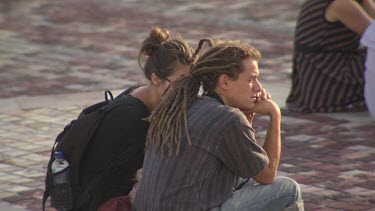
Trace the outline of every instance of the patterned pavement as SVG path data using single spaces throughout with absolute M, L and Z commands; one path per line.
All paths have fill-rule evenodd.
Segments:
M 290 83 L 292 39 L 295 20 L 301 1 L 277 0 L 251 1 L 209 0 L 202 4 L 197 1 L 139 0 L 68 0 L 60 1 L 38 0 L 1 0 L 0 5 L 0 194 L 0 210 L 10 210 L 10 207 L 31 210 L 41 210 L 41 200 L 44 183 L 45 170 L 53 140 L 64 125 L 77 115 L 83 107 L 101 98 L 103 89 L 120 90 L 130 85 L 145 82 L 137 63 L 138 48 L 152 26 L 156 25 L 169 28 L 173 32 L 177 32 L 195 48 L 199 38 L 208 37 L 243 40 L 251 43 L 262 52 L 263 58 L 260 64 L 261 80 L 274 97 L 282 106 Z M 375 210 L 375 121 L 370 120 L 366 112 L 345 114 L 296 114 L 284 112 L 282 123 L 283 148 L 279 174 L 294 178 L 301 184 L 306 210 Z M 259 116 L 254 123 L 259 142 L 266 134 L 267 118 Z

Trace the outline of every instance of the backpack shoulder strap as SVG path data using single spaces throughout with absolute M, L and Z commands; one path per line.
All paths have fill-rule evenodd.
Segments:
M 46 203 L 47 200 L 50 195 L 50 193 L 49 189 L 45 189 L 44 194 L 43 192 L 42 207 L 42 211 L 45 211 L 45 207 Z
M 117 96 L 116 95 L 116 99 L 122 97 L 122 96 L 130 94 L 132 91 L 142 86 L 143 85 L 135 85 L 133 86 L 132 86 L 126 89 L 121 93 Z
M 108 90 L 106 90 L 105 93 L 105 101 L 108 105 L 110 101 L 114 99 L 113 96 L 112 92 L 111 92 Z

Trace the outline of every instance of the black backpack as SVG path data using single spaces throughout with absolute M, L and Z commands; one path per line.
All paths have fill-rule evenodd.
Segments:
M 77 118 L 71 121 L 56 138 L 55 143 L 51 151 L 51 156 L 47 168 L 45 183 L 45 189 L 43 197 L 43 210 L 45 210 L 46 201 L 50 195 L 51 197 L 51 206 L 56 208 L 63 204 L 70 203 L 72 207 L 72 211 L 79 210 L 83 207 L 89 210 L 96 210 L 99 205 L 97 193 L 100 193 L 100 184 L 106 176 L 115 171 L 117 166 L 123 165 L 127 162 L 131 162 L 131 157 L 136 155 L 130 155 L 131 149 L 123 151 L 116 159 L 112 161 L 106 170 L 95 176 L 84 188 L 80 186 L 79 177 L 79 173 L 80 163 L 90 142 L 105 116 L 113 109 L 122 104 L 118 98 L 126 97 L 136 87 L 132 87 L 127 89 L 114 99 L 112 93 L 109 91 L 105 91 L 105 101 L 100 102 L 83 109 Z M 70 171 L 70 184 L 66 187 L 57 187 L 53 181 L 53 174 L 51 168 L 52 163 L 55 159 L 55 151 L 57 150 L 63 151 L 64 157 L 69 163 L 69 169 L 65 169 Z M 72 200 L 66 200 L 67 197 Z

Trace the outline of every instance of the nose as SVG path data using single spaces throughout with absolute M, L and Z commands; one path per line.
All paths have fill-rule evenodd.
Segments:
M 261 83 L 257 80 L 256 80 L 253 87 L 255 92 L 259 92 L 262 91 L 262 87 Z

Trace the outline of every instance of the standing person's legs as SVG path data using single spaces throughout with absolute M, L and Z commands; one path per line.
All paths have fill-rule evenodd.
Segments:
M 219 207 L 212 210 L 228 211 L 237 210 L 244 210 L 259 211 L 263 210 L 267 211 L 272 210 L 272 211 L 285 210 L 298 210 L 303 211 L 304 209 L 299 185 L 293 180 L 289 178 L 285 177 L 277 177 L 274 183 L 267 185 L 262 185 L 258 183 L 251 179 L 243 185 L 241 189 L 235 190 L 230 198 Z M 240 185 L 241 181 L 236 184 Z

